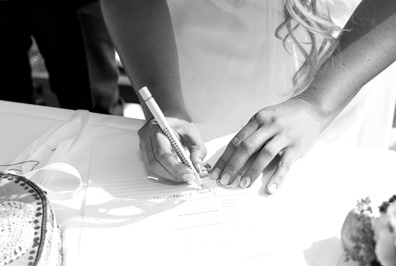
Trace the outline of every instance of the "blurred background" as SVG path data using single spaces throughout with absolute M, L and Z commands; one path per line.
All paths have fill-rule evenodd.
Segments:
M 49 75 L 45 66 L 45 62 L 33 37 L 32 39 L 33 44 L 29 51 L 29 59 L 32 69 L 33 89 L 33 98 L 35 104 L 40 105 L 55 107 L 61 107 L 58 100 L 56 95 L 50 90 Z M 135 106 L 139 104 L 137 96 L 132 87 L 128 78 L 125 73 L 120 60 L 117 53 L 115 53 L 116 57 L 117 66 L 119 71 L 118 86 L 119 90 L 121 96 L 125 101 L 124 115 L 131 117 L 141 117 L 139 108 Z M 132 112 L 137 109 L 137 115 Z
M 124 116 L 132 107 L 133 111 L 132 118 L 141 116 L 140 106 L 136 95 L 124 71 L 121 63 L 116 53 L 102 15 L 100 3 L 98 0 L 71 0 L 61 4 L 56 1 L 44 0 L 25 0 L 21 1 L 5 0 L 0 0 L 0 30 L 2 38 L 0 44 L 0 55 L 2 59 L 0 66 L 0 100 L 57 107 L 69 109 L 81 109 L 104 114 Z

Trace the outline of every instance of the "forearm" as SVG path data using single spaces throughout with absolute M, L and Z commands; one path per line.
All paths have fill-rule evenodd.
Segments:
M 101 0 L 102 9 L 106 24 L 118 53 L 128 76 L 136 92 L 143 86 L 147 86 L 164 112 L 165 113 L 169 110 L 184 109 L 184 104 L 181 90 L 177 51 L 169 9 L 165 0 Z M 151 115 L 144 103 L 142 105 L 146 118 L 151 118 Z M 139 98 L 142 104 L 142 100 L 139 94 Z
M 392 0 L 363 0 L 354 13 L 345 28 L 350 29 L 350 32 L 346 31 L 340 38 L 339 48 L 321 69 L 315 78 L 311 86 L 298 97 L 302 98 L 314 105 L 322 117 L 329 123 L 334 119 L 359 91 L 361 87 L 372 79 L 396 60 L 396 1 Z

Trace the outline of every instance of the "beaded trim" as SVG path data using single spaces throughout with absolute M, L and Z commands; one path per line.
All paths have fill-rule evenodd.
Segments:
M 17 259 L 27 252 L 31 245 L 31 240 L 34 236 L 34 228 L 31 222 L 34 214 L 34 209 L 32 205 L 23 202 L 13 201 L 5 201 L 0 204 L 0 266 L 5 265 Z

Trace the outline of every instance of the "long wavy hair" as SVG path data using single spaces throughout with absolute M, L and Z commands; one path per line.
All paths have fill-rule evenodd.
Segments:
M 304 60 L 293 77 L 293 89 L 294 95 L 301 93 L 310 85 L 319 69 L 329 58 L 336 48 L 338 43 L 337 37 L 342 29 L 337 26 L 331 19 L 327 7 L 326 12 L 320 11 L 316 0 L 284 0 L 283 8 L 284 20 L 278 27 L 275 34 L 277 38 L 283 40 L 283 47 L 291 54 L 290 48 L 295 46 L 304 59 Z M 295 52 L 294 56 L 298 56 Z

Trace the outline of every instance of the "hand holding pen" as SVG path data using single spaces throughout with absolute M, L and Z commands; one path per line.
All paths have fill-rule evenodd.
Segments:
M 199 135 L 198 130 L 192 122 L 187 112 L 182 110 L 172 113 L 168 110 L 164 110 L 163 114 L 149 92 L 147 88 L 141 88 L 140 92 L 155 119 L 147 122 L 138 132 L 140 140 L 140 148 L 144 154 L 148 168 L 157 175 L 176 182 L 194 182 L 201 186 L 200 179 L 198 176 L 198 172 L 201 177 L 208 175 L 206 167 L 202 167 L 202 161 L 206 154 L 206 149 Z M 180 145 L 182 143 L 188 149 L 190 156 L 185 153 L 184 147 Z

